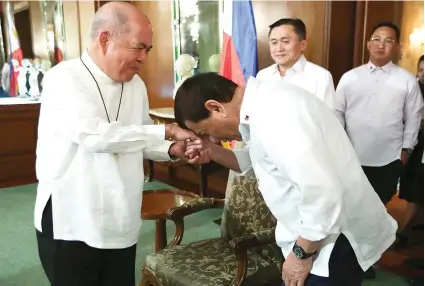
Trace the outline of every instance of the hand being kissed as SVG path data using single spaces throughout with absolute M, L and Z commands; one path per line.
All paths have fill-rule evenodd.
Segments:
M 177 157 L 182 160 L 191 164 L 205 164 L 211 162 L 211 151 L 210 144 L 214 144 L 207 138 L 199 138 L 191 139 L 189 138 L 183 141 L 176 141 L 171 147 L 169 153 L 173 156 Z
M 208 138 L 202 138 L 200 139 L 194 139 L 196 140 L 187 139 L 185 142 L 186 149 L 184 154 L 187 159 L 187 162 L 191 164 L 205 164 L 210 162 L 211 160 L 211 150 L 208 145 L 212 143 Z

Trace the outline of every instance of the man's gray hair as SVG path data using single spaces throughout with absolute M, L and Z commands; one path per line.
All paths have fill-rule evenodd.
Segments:
M 108 9 L 107 11 L 103 10 L 98 11 L 95 15 L 93 21 L 91 30 L 90 35 L 91 40 L 94 41 L 96 40 L 102 30 L 106 30 L 110 32 L 114 35 L 119 35 L 123 33 L 129 32 L 129 28 L 126 24 L 128 20 L 128 16 L 117 9 Z

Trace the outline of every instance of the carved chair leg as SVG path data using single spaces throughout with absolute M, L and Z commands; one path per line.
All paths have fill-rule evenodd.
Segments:
M 153 180 L 154 172 L 154 161 L 150 160 L 148 160 L 148 166 L 147 175 L 145 179 L 145 182 L 151 182 Z
M 177 219 L 173 219 L 173 221 L 176 227 L 176 232 L 173 240 L 167 247 L 175 246 L 180 244 L 182 240 L 184 232 L 184 222 L 183 218 L 175 218 Z
M 241 286 L 246 275 L 248 262 L 247 253 L 247 251 L 245 250 L 237 250 L 236 253 L 237 262 L 238 262 L 236 273 L 234 280 L 234 285 L 236 286 Z
M 208 174 L 206 165 L 199 165 L 198 169 L 199 179 L 199 190 L 200 196 L 202 199 L 205 195 L 207 189 L 208 183 Z
M 147 286 L 149 285 L 147 280 L 148 280 L 146 276 L 144 275 L 142 275 L 141 281 L 139 285 L 140 286 Z
M 168 175 L 170 180 L 175 179 L 176 175 L 175 174 L 175 169 L 171 166 L 169 166 L 168 169 Z
M 167 244 L 166 224 L 166 221 L 163 219 L 159 219 L 155 221 L 156 226 L 155 237 L 156 237 L 155 248 L 155 252 L 157 252 L 163 249 L 164 249 Z
M 145 266 L 143 266 L 142 271 L 142 275 L 141 284 L 140 282 L 139 286 L 162 286 L 160 282 L 158 280 L 153 272 Z

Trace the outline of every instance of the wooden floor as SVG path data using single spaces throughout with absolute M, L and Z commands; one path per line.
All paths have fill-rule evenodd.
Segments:
M 399 249 L 387 251 L 383 256 L 379 265 L 393 272 L 406 277 L 410 277 L 424 274 L 423 269 L 419 271 L 408 268 L 403 262 L 405 258 L 421 258 L 423 261 L 424 255 L 424 234 L 423 230 L 411 230 L 407 233 L 409 238 L 407 246 Z M 387 206 L 388 211 L 399 223 L 400 226 L 405 218 L 405 213 L 407 206 L 406 201 L 400 199 L 396 196 L 394 196 L 391 202 Z M 423 218 L 421 222 L 423 223 Z
M 424 258 L 424 235 L 423 231 L 409 231 L 409 242 L 406 247 L 394 250 L 389 250 L 383 255 L 382 259 L 378 264 L 378 266 L 405 277 L 410 277 L 418 275 L 423 275 L 423 271 L 412 270 L 405 266 L 403 262 L 405 258 Z M 155 164 L 155 178 L 170 185 L 174 186 L 180 189 L 198 193 L 199 188 L 197 182 L 198 175 L 191 167 L 181 167 L 175 170 L 174 177 L 170 178 L 168 174 L 168 169 L 160 164 Z M 224 197 L 227 182 L 228 170 L 222 169 L 209 176 L 209 180 L 208 189 L 206 193 L 206 197 Z M 401 224 L 404 220 L 404 216 L 407 205 L 406 201 L 398 199 L 396 195 L 391 202 L 387 206 L 389 213 Z

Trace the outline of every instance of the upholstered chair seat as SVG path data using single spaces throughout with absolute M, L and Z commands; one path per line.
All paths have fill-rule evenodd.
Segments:
M 142 271 L 142 286 L 195 286 L 250 285 L 254 286 L 269 285 L 282 285 L 281 270 L 283 260 L 283 256 L 280 249 L 275 243 L 274 234 L 276 223 L 275 219 L 267 207 L 257 187 L 256 177 L 247 177 L 231 174 L 229 179 L 221 226 L 222 237 L 180 245 L 172 245 L 158 252 L 148 255 Z

